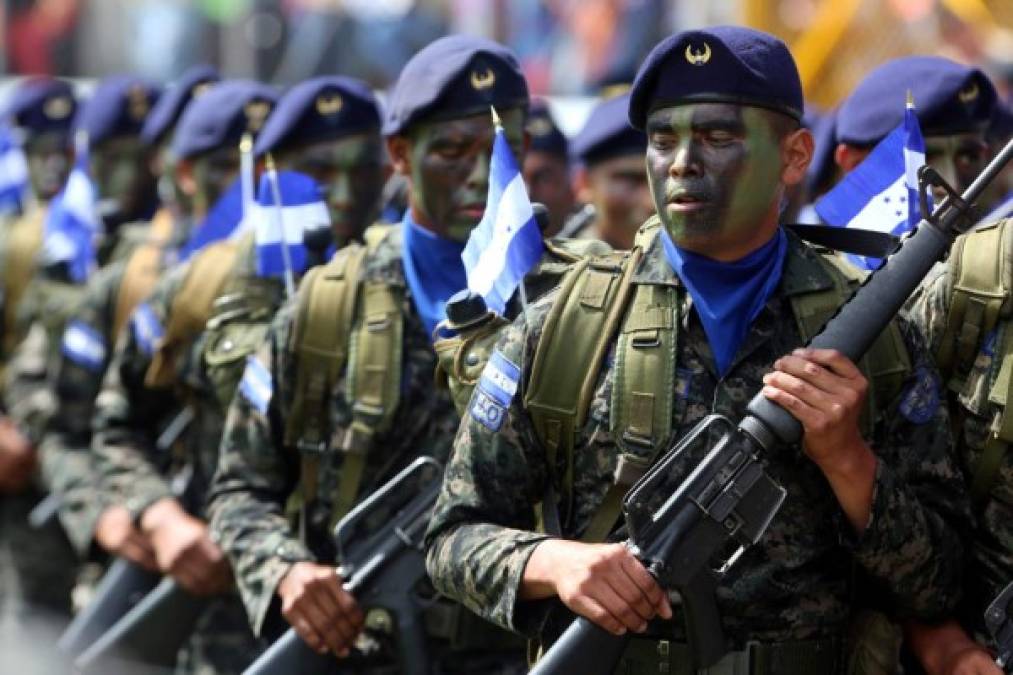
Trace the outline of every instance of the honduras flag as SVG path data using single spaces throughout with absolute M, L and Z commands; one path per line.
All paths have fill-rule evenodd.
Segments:
M 242 181 L 238 177 L 227 190 L 221 195 L 208 212 L 205 218 L 195 229 L 180 251 L 179 260 L 186 260 L 209 244 L 232 237 L 237 233 L 244 216 L 244 201 Z
M 307 253 L 303 243 L 304 233 L 319 228 L 330 227 L 330 217 L 321 187 L 310 177 L 294 171 L 276 171 L 270 167 L 261 178 L 258 193 L 257 205 L 254 211 L 257 272 L 260 277 L 284 277 L 287 285 L 293 276 L 304 271 L 307 264 Z
M 52 201 L 45 220 L 41 258 L 43 265 L 66 263 L 71 280 L 76 283 L 84 283 L 95 267 L 95 239 L 100 235 L 100 223 L 97 213 L 97 194 L 88 172 L 88 147 L 86 134 L 76 138 L 75 162 L 64 188 Z
M 918 201 L 917 172 L 925 162 L 925 146 L 913 105 L 909 100 L 903 123 L 896 128 L 877 145 L 860 165 L 844 177 L 841 182 L 816 202 L 815 209 L 825 222 L 831 225 L 872 230 L 900 235 L 914 228 L 922 217 Z M 849 255 L 849 260 L 862 269 L 875 270 L 882 264 L 881 259 Z
M 27 161 L 22 149 L 16 140 L 10 127 L 0 124 L 0 214 L 12 214 L 21 211 L 27 191 L 29 175 Z
M 492 111 L 496 129 L 491 161 L 487 204 L 481 221 L 472 231 L 462 256 L 467 275 L 468 289 L 481 295 L 490 309 L 501 314 L 505 312 L 506 305 L 523 278 L 540 259 L 543 249 L 541 232 L 536 222 L 523 180 L 497 114 Z

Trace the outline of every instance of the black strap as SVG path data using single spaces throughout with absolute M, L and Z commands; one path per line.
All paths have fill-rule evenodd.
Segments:
M 894 251 L 900 241 L 897 236 L 888 233 L 862 229 L 823 225 L 801 224 L 785 224 L 787 228 L 806 241 L 817 246 L 855 255 L 878 258 L 884 258 Z

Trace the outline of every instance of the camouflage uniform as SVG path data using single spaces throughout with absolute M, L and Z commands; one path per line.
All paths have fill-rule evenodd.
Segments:
M 1013 578 L 1013 453 L 1006 452 L 991 489 L 984 501 L 975 507 L 977 519 L 968 541 L 964 582 L 965 600 L 962 604 L 960 615 L 966 626 L 980 630 L 984 609 Z M 956 437 L 959 465 L 967 482 L 971 480 L 985 444 L 992 432 L 994 422 L 1002 412 L 1001 407 L 989 400 L 989 394 L 1003 361 L 1001 350 L 1005 331 L 1013 329 L 1009 322 L 1003 322 L 998 329 L 986 337 L 961 392 L 949 392 L 949 405 L 956 424 Z M 948 265 L 938 264 L 909 303 L 910 319 L 922 330 L 933 354 L 938 350 L 946 327 L 953 282 Z
M 717 600 L 726 633 L 737 650 L 749 640 L 776 642 L 843 636 L 851 609 L 853 564 L 870 576 L 898 614 L 939 617 L 957 602 L 961 544 L 958 534 L 968 521 L 968 508 L 958 469 L 952 464 L 945 408 L 916 398 L 921 386 L 936 387 L 937 377 L 917 334 L 903 323 L 902 333 L 913 364 L 913 375 L 904 385 L 900 400 L 880 411 L 871 443 L 879 459 L 870 522 L 862 535 L 856 537 L 820 470 L 795 447 L 777 449 L 768 458 L 768 472 L 787 489 L 787 499 L 760 543 L 749 550 L 718 584 Z M 428 569 L 437 589 L 498 624 L 523 633 L 550 639 L 569 621 L 560 602 L 523 602 L 517 597 L 523 570 L 534 547 L 550 535 L 537 532 L 532 507 L 545 496 L 547 482 L 564 475 L 565 452 L 551 468 L 522 402 L 536 346 L 554 295 L 544 297 L 502 334 L 496 350 L 520 369 L 519 390 L 503 413 L 501 428 L 493 430 L 495 414 L 483 415 L 489 427 L 470 412 L 462 424 L 426 540 Z M 801 344 L 789 297 L 830 286 L 831 280 L 813 250 L 791 234 L 781 283 L 751 327 L 727 375 L 718 378 L 705 332 L 691 311 L 689 296 L 667 261 L 658 238 L 651 240 L 632 278 L 632 283 L 675 287 L 678 329 L 672 443 L 708 414 L 717 413 L 738 421 L 775 360 Z M 563 522 L 563 537 L 579 539 L 612 483 L 620 448 L 610 430 L 614 369 L 611 352 L 597 380 L 586 424 L 575 431 L 572 506 Z M 656 639 L 685 640 L 684 623 L 677 606 L 673 625 L 657 620 L 648 631 Z M 690 457 L 680 468 L 687 471 L 699 457 Z M 645 453 L 627 443 L 622 452 Z
M 304 506 L 304 540 L 298 537 L 286 514 L 286 502 L 301 483 L 299 450 L 282 445 L 285 423 L 293 404 L 296 370 L 290 341 L 298 303 L 294 300 L 285 304 L 275 317 L 265 343 L 254 356 L 271 374 L 274 389 L 268 409 L 261 411 L 243 395 L 236 395 L 228 414 L 210 508 L 213 533 L 229 555 L 250 620 L 258 634 L 275 630 L 277 585 L 295 562 L 337 560 L 329 526 L 343 463 L 342 455 L 334 448 L 325 451 L 319 465 L 316 500 Z M 407 290 L 402 261 L 401 226 L 393 226 L 367 256 L 359 279 L 403 288 L 403 357 L 400 401 L 389 432 L 376 439 L 374 447 L 381 450 L 368 454 L 358 496 L 367 495 L 421 454 L 445 462 L 459 421 L 449 394 L 432 386 L 436 359 L 429 336 Z M 440 667 L 442 672 L 516 672 L 524 661 L 517 650 L 499 658 L 488 644 L 488 653 L 477 656 L 484 664 L 448 653 Z M 352 408 L 346 397 L 347 378 L 340 378 L 330 395 L 330 430 L 335 438 L 352 423 Z M 460 627 L 477 623 L 461 617 Z M 439 641 L 435 650 L 445 651 Z
M 154 344 L 139 334 L 135 317 L 119 337 L 96 402 L 92 444 L 96 470 L 107 502 L 124 506 L 138 520 L 145 509 L 160 499 L 177 496 L 190 513 L 202 518 L 207 486 L 217 461 L 217 450 L 222 428 L 222 415 L 212 388 L 204 378 L 199 341 L 183 351 L 175 366 L 177 388 L 146 388 L 144 378 L 152 362 Z M 239 597 L 230 594 L 214 599 L 199 621 L 177 662 L 177 672 L 240 673 L 261 649 L 248 629 Z M 149 299 L 141 306 L 149 308 L 162 326 L 168 326 L 170 311 L 190 268 L 185 263 L 170 270 L 156 285 Z M 186 405 L 196 415 L 168 456 L 159 453 L 155 441 Z M 178 497 L 172 481 L 184 473 L 192 472 L 186 492 Z M 232 273 L 245 269 L 243 260 Z

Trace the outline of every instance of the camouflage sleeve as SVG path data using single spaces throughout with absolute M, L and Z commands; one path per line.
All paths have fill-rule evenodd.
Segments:
M 153 389 L 145 386 L 144 381 L 159 338 L 166 324 L 168 310 L 188 268 L 184 265 L 176 268 L 157 283 L 150 297 L 136 307 L 117 341 L 95 405 L 92 447 L 102 485 L 111 503 L 124 505 L 136 519 L 154 502 L 173 495 L 168 479 L 162 473 L 167 458 L 159 457 L 156 445 L 159 424 L 179 406 L 171 389 Z
M 296 307 L 294 298 L 278 312 L 263 344 L 248 360 L 242 379 L 228 411 L 219 453 L 218 465 L 211 489 L 209 517 L 212 534 L 228 555 L 254 632 L 260 635 L 279 583 L 295 561 L 315 561 L 314 555 L 298 538 L 285 514 L 286 504 L 298 481 L 297 458 L 283 447 L 283 421 L 290 395 L 283 374 L 289 373 L 287 342 Z
M 537 331 L 528 329 L 523 315 L 503 332 L 488 366 L 473 394 L 457 436 L 444 481 L 426 537 L 427 569 L 437 590 L 504 628 L 534 636 L 544 620 L 545 603 L 523 603 L 517 598 L 523 571 L 535 546 L 549 536 L 535 532 L 534 507 L 544 496 L 548 479 L 547 458 L 535 438 L 530 419 L 521 406 L 523 395 L 516 388 L 530 376 L 527 358 L 537 340 Z M 551 303 L 542 300 L 528 310 L 531 326 L 540 326 Z
M 72 543 L 81 555 L 88 553 L 98 517 L 105 506 L 93 455 L 89 451 L 91 436 L 91 423 L 104 372 L 108 366 L 115 338 L 111 333 L 116 300 L 126 263 L 116 263 L 104 268 L 89 281 L 79 308 L 68 321 L 63 334 L 58 355 L 52 366 L 51 388 L 55 399 L 55 413 L 47 420 L 39 448 L 41 475 L 45 487 L 61 499 L 60 519 Z
M 938 262 L 906 304 L 907 317 L 922 334 L 931 354 L 937 354 L 945 329 L 949 306 L 949 301 L 952 290 L 952 281 L 948 264 Z
M 959 601 L 963 544 L 960 536 L 969 531 L 972 522 L 966 489 L 953 453 L 953 446 L 942 383 L 919 334 L 908 322 L 901 322 L 905 342 L 912 363 L 912 371 L 877 426 L 873 446 L 880 461 L 877 470 L 870 522 L 856 544 L 856 559 L 875 581 L 881 582 L 883 592 L 899 616 L 927 619 L 941 618 Z
M 53 350 L 48 332 L 39 321 L 30 326 L 24 339 L 18 344 L 6 365 L 4 388 L 4 406 L 11 419 L 34 445 L 38 443 L 47 420 L 55 408 L 55 402 L 51 389 L 47 386 L 50 357 Z

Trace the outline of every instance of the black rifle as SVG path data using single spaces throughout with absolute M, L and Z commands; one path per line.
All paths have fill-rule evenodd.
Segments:
M 1011 672 L 1010 668 L 1013 664 L 1013 582 L 1011 582 L 989 606 L 984 615 L 986 628 L 994 640 L 997 655 L 996 664 L 1006 672 Z
M 92 600 L 83 610 L 76 615 L 59 639 L 57 646 L 63 654 L 76 659 L 154 588 L 161 577 L 159 573 L 146 570 L 135 564 L 124 559 L 116 559 L 111 564 L 96 587 Z M 166 455 L 195 416 L 192 410 L 188 405 L 168 424 L 156 441 L 156 447 L 159 452 Z M 173 490 L 181 499 L 185 498 L 191 483 L 192 472 L 180 475 L 173 483 Z
M 426 576 L 422 540 L 441 485 L 442 467 L 433 459 L 421 456 L 354 509 L 339 522 L 334 533 L 341 562 L 340 575 L 346 580 L 345 587 L 364 608 L 384 608 L 394 616 L 401 672 L 405 675 L 426 675 L 430 672 L 426 638 L 421 618 L 424 601 L 417 596 L 416 587 Z M 290 673 L 305 675 L 322 675 L 335 672 L 339 664 L 334 656 L 315 653 L 291 628 L 245 671 L 243 675 L 286 675 Z
M 717 581 L 738 559 L 747 547 L 758 542 L 782 504 L 787 492 L 765 472 L 762 456 L 779 446 L 795 444 L 802 438 L 801 424 L 788 412 L 759 393 L 748 403 L 746 416 L 737 424 L 719 415 L 706 418 L 633 487 L 622 504 L 629 536 L 627 544 L 663 587 L 678 590 L 682 597 L 693 668 L 705 668 L 717 662 L 728 650 L 713 592 Z M 931 215 L 921 221 L 915 231 L 901 240 L 896 250 L 810 342 L 812 348 L 832 348 L 857 362 L 900 309 L 934 264 L 947 253 L 955 237 L 972 225 L 970 207 L 1013 156 L 1013 142 L 1008 143 L 961 197 L 929 166 L 919 170 L 921 213 L 929 213 L 927 196 L 930 186 L 942 187 L 948 194 Z M 572 623 L 530 673 L 534 675 L 601 674 L 613 672 L 631 636 L 615 636 L 581 616 Z M 675 459 L 695 444 L 706 444 L 707 454 L 685 479 L 673 479 L 668 471 Z M 659 492 L 657 487 L 667 482 L 677 485 L 670 491 Z

